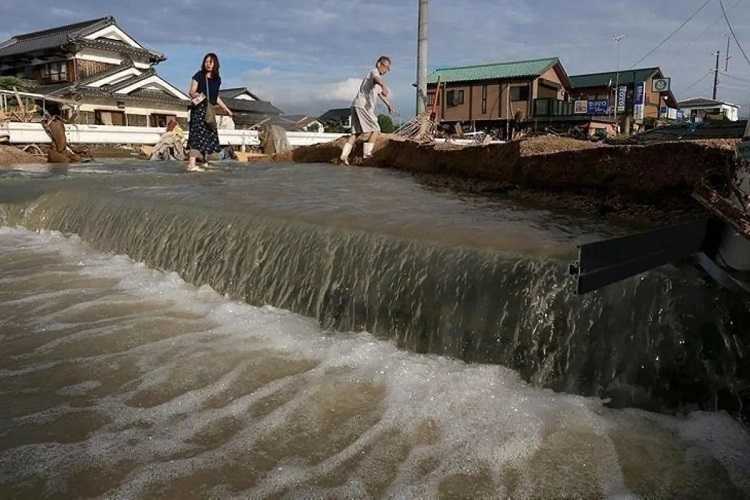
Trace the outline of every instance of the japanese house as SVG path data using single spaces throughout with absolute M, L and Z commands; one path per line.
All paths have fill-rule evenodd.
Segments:
M 80 103 L 78 122 L 88 124 L 163 127 L 172 117 L 184 125 L 187 119 L 189 99 L 185 93 L 160 76 L 154 67 L 167 59 L 163 54 L 145 47 L 126 32 L 112 16 L 97 19 L 15 36 L 0 44 L 0 76 L 7 75 L 16 76 L 35 82 L 34 92 L 67 99 L 74 99 Z

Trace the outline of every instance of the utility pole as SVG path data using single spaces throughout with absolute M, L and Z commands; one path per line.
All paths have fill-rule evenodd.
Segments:
M 728 74 L 728 66 L 730 58 L 730 46 L 731 34 L 727 34 L 727 43 L 725 59 L 725 68 L 724 72 Z
M 427 85 L 428 31 L 428 8 L 429 0 L 419 0 L 418 29 L 418 43 L 417 66 L 417 81 L 416 114 L 418 115 L 425 111 L 424 106 L 424 99 L 427 95 Z
M 617 124 L 617 116 L 619 104 L 619 87 L 620 65 L 620 58 L 621 50 L 620 43 L 625 37 L 625 35 L 616 35 L 611 39 L 617 43 L 617 67 L 615 88 L 614 111 L 614 117 L 615 125 L 619 130 L 619 126 Z
M 717 51 L 715 52 L 716 60 L 715 69 L 714 71 L 715 75 L 713 89 L 713 100 L 717 100 L 718 74 L 719 76 L 720 51 Z

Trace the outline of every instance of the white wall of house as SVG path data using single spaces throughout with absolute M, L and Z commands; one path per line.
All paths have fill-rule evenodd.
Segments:
M 148 117 L 146 123 L 150 125 L 150 117 L 152 114 L 161 115 L 174 115 L 179 118 L 189 119 L 189 111 L 185 109 L 179 110 L 160 109 L 139 107 L 129 107 L 121 108 L 117 106 L 96 104 L 80 104 L 80 111 L 85 112 L 106 111 L 123 112 L 129 115 L 144 115 Z
M 96 88 L 100 87 L 104 85 L 113 85 L 119 82 L 132 77 L 133 76 L 137 76 L 142 74 L 142 72 L 136 68 L 127 68 L 122 71 L 88 84 L 88 86 Z
M 165 128 L 128 127 L 93 125 L 66 125 L 66 134 L 69 142 L 73 144 L 156 144 Z M 0 126 L 0 132 L 9 136 L 10 144 L 46 144 L 51 141 L 39 123 L 29 123 L 7 122 Z M 252 130 L 239 130 L 219 129 L 219 140 L 221 145 L 248 146 L 259 144 L 258 131 Z M 287 137 L 291 146 L 303 146 L 328 142 L 340 138 L 343 134 L 324 134 L 304 132 L 288 132 Z
M 90 40 L 95 40 L 101 38 L 117 40 L 130 45 L 135 48 L 142 48 L 142 46 L 123 31 L 115 25 L 110 25 L 84 37 Z
M 739 107 L 729 104 L 724 103 L 719 106 L 708 106 L 686 107 L 680 108 L 687 118 L 696 115 L 701 118 L 707 114 L 717 114 L 717 112 L 724 114 L 729 121 L 739 121 Z
M 108 64 L 121 65 L 124 60 L 111 52 L 94 49 L 86 48 L 76 53 L 72 58 L 74 57 L 78 59 Z M 147 63 L 135 61 L 134 66 L 140 69 L 147 69 L 151 67 L 151 65 Z
M 323 132 L 324 130 L 324 125 L 320 122 L 316 120 L 310 123 L 304 127 L 304 130 L 308 132 Z

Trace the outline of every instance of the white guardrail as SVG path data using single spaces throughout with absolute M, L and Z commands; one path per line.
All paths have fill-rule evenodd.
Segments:
M 147 127 L 136 127 L 93 125 L 66 125 L 66 133 L 68 141 L 73 144 L 136 144 L 153 145 L 157 143 L 161 135 L 165 132 L 165 128 Z M 51 141 L 39 123 L 8 122 L 0 125 L 0 135 L 8 135 L 10 144 L 43 144 Z M 220 145 L 255 146 L 259 145 L 258 131 L 253 130 L 235 130 L 219 129 Z M 303 146 L 329 142 L 340 137 L 344 134 L 304 132 L 287 132 L 287 137 L 291 146 Z

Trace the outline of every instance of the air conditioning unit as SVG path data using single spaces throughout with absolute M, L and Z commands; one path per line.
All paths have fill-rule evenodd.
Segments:
M 661 78 L 659 79 L 653 79 L 652 84 L 652 91 L 661 93 L 662 92 L 669 92 L 671 89 L 671 78 Z

